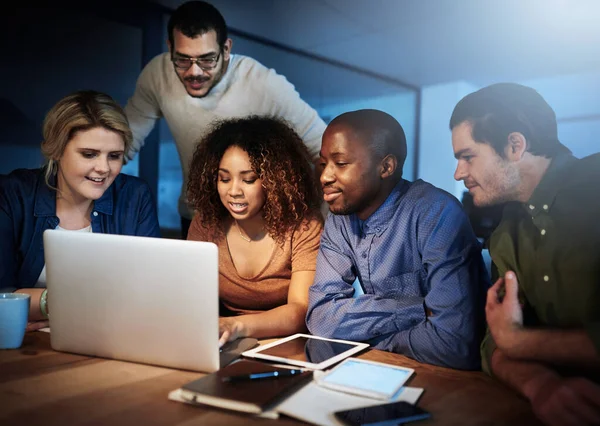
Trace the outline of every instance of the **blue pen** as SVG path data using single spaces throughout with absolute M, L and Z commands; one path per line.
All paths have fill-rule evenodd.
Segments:
M 284 377 L 287 377 L 302 373 L 305 370 L 301 369 L 290 369 L 288 370 L 282 370 L 265 372 L 257 373 L 253 373 L 242 375 L 233 376 L 225 377 L 221 380 L 226 381 L 234 381 L 255 380 Z

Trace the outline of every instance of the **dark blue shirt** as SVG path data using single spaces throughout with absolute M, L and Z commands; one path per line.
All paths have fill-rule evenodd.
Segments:
M 43 232 L 48 229 L 55 229 L 59 222 L 56 212 L 56 192 L 48 187 L 44 181 L 44 169 L 18 169 L 7 175 L 0 175 L 0 291 L 12 291 L 16 289 L 34 287 L 44 266 Z M 145 182 L 138 178 L 121 173 L 102 196 L 94 202 L 91 218 L 92 232 L 99 233 L 160 237 L 160 232 L 155 204 L 148 186 Z M 54 187 L 56 182 L 50 182 Z
M 484 309 L 486 293 L 490 283 L 481 255 L 481 247 L 459 202 L 449 194 L 421 180 L 412 183 L 402 179 L 375 213 L 362 222 L 356 215 L 329 215 L 323 232 L 317 261 L 315 281 L 310 289 L 307 325 L 311 333 L 326 337 L 368 342 L 376 348 L 403 354 L 422 362 L 460 369 L 480 369 L 479 347 L 485 327 Z M 356 296 L 352 284 L 357 277 L 365 294 Z

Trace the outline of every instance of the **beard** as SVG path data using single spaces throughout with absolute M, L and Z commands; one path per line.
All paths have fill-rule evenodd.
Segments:
M 483 194 L 478 197 L 473 198 L 474 204 L 478 207 L 486 207 L 519 200 L 519 195 L 522 189 L 522 183 L 520 174 L 517 168 L 511 165 L 503 165 L 495 175 L 489 177 L 485 180 L 486 184 L 486 188 Z
M 356 210 L 350 205 L 345 204 L 340 207 L 337 207 L 329 206 L 329 210 L 332 214 L 337 215 L 349 215 L 355 212 Z
M 374 198 L 374 196 L 363 196 L 362 198 L 354 201 L 349 201 L 343 200 L 340 206 L 336 206 L 330 205 L 329 210 L 332 214 L 337 215 L 347 215 L 356 214 L 361 212 L 367 209 Z

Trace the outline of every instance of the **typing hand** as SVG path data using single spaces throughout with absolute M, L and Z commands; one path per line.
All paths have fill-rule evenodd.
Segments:
M 513 271 L 508 271 L 503 278 L 498 279 L 494 285 L 488 290 L 486 308 L 486 319 L 492 335 L 497 346 L 510 355 L 511 351 L 514 347 L 517 340 L 517 334 L 522 330 L 523 322 L 523 317 L 522 308 L 519 302 L 518 295 L 518 282 L 516 276 Z M 504 288 L 504 296 L 501 298 L 501 293 Z
M 219 317 L 219 333 L 220 337 L 219 342 L 219 347 L 222 347 L 226 342 L 236 340 L 237 338 L 244 337 L 244 328 L 243 324 L 239 320 L 234 317 Z
M 39 329 L 44 328 L 49 326 L 49 321 L 47 320 L 42 320 L 40 321 L 34 321 L 28 322 L 26 329 L 27 332 L 39 330 Z
M 559 426 L 570 425 L 577 426 L 596 425 L 600 424 L 600 386 L 586 379 L 578 377 L 574 378 L 564 378 L 552 376 L 542 384 L 530 399 L 534 413 L 544 423 L 549 426 Z

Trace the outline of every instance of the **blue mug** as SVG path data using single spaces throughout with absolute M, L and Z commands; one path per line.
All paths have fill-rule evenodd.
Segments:
M 28 321 L 30 301 L 30 296 L 26 294 L 14 293 L 0 293 L 0 349 L 12 349 L 19 348 L 22 344 Z

